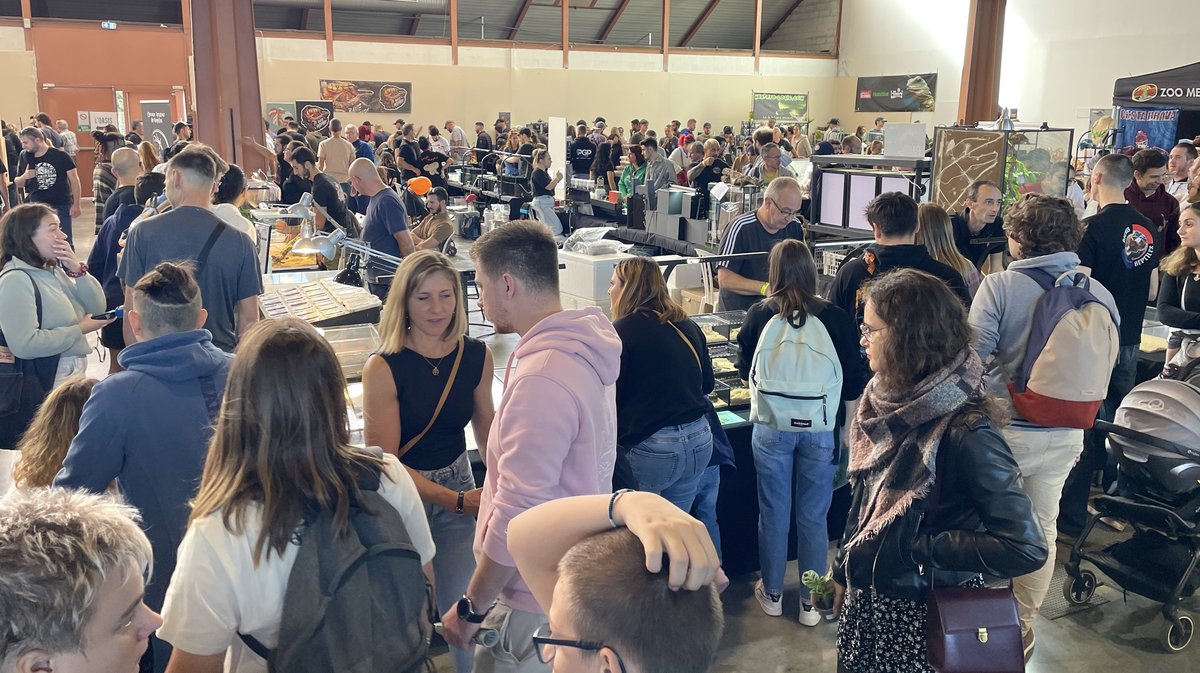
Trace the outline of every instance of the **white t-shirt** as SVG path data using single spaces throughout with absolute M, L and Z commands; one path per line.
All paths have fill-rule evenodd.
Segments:
M 259 507 L 252 505 L 247 511 L 245 530 L 241 535 L 233 535 L 223 526 L 221 513 L 213 513 L 190 526 L 178 549 L 178 561 L 167 592 L 162 613 L 164 624 L 156 634 L 176 648 L 201 656 L 218 654 L 226 650 L 225 671 L 231 673 L 266 673 L 266 663 L 245 646 L 237 633 L 251 635 L 269 649 L 276 646 L 287 579 L 300 547 L 289 544 L 282 557 L 273 553 L 253 566 L 253 549 L 262 525 L 256 514 Z M 399 512 L 424 565 L 433 558 L 435 550 L 421 501 L 411 477 L 394 456 L 385 453 L 385 478 L 381 479 L 380 495 Z
M 251 239 L 257 241 L 257 232 L 253 223 L 244 217 L 238 208 L 232 204 L 226 203 L 212 205 L 211 211 L 215 214 L 225 223 L 235 229 L 249 235 Z

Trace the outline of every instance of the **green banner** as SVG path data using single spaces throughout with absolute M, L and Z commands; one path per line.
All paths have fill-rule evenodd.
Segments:
M 757 121 L 764 121 L 772 117 L 780 122 L 800 122 L 806 119 L 808 111 L 808 93 L 771 93 L 753 92 L 753 118 Z

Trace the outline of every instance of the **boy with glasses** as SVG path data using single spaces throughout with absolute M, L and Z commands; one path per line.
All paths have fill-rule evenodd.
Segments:
M 716 550 L 703 525 L 658 495 L 646 492 L 620 491 L 614 494 L 571 497 L 547 502 L 516 516 L 509 525 L 508 545 L 516 566 L 550 621 L 533 638 L 539 660 L 557 671 L 607 671 L 627 673 L 703 673 L 711 668 L 723 630 L 723 612 L 714 584 L 719 566 Z

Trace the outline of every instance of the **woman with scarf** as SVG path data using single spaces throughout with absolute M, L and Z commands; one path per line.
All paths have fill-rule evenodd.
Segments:
M 933 672 L 926 659 L 926 603 L 932 584 L 982 586 L 980 573 L 1009 578 L 1035 571 L 1047 560 L 1047 545 L 1021 484 L 1020 471 L 994 421 L 992 407 L 983 392 L 983 365 L 970 346 L 970 332 L 963 303 L 942 281 L 922 272 L 906 268 L 886 275 L 868 287 L 861 334 L 874 378 L 867 384 L 850 431 L 850 479 L 854 493 L 842 545 L 833 569 L 836 586 L 835 612 L 841 613 L 837 647 L 839 673 L 879 671 Z

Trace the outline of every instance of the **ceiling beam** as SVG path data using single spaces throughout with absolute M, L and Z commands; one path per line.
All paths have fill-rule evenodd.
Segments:
M 458 54 L 459 41 L 458 30 L 458 0 L 449 0 L 449 28 L 451 44 L 452 60 L 452 64 L 457 66 L 459 61 Z
M 721 0 L 711 0 L 700 15 L 684 35 L 680 42 L 679 47 L 683 48 L 687 47 L 703 25 L 711 15 Z
M 333 20 L 332 9 L 332 0 L 324 0 L 324 32 L 326 45 L 327 61 L 334 61 L 334 56 Z
M 520 27 L 530 7 L 533 3 L 532 0 L 524 0 L 522 5 L 513 22 L 507 39 L 511 41 L 516 39 Z
M 604 43 L 612 31 L 622 15 L 630 3 L 630 0 L 622 0 L 620 4 L 613 10 L 613 13 L 605 24 L 597 39 L 597 43 Z
M 804 0 L 796 0 L 792 5 L 782 16 L 774 26 L 770 30 L 766 32 L 762 39 L 762 43 L 765 45 L 773 36 L 802 4 L 803 4 Z
M 760 74 L 760 63 L 763 7 L 763 0 L 755 0 L 753 53 L 754 57 L 754 74 Z

